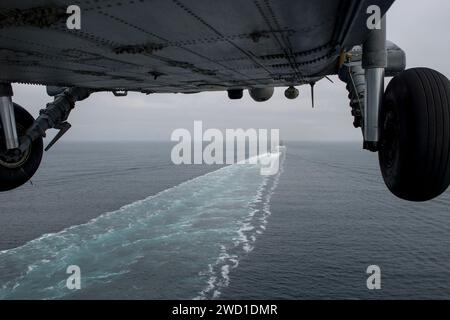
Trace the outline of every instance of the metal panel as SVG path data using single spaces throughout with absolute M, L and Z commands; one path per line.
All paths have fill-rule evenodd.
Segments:
M 19 1 L 3 0 L 0 5 L 0 46 L 0 82 L 23 82 L 50 85 L 85 86 L 103 90 L 126 89 L 160 92 L 186 92 L 270 85 L 278 86 L 303 84 L 315 77 L 320 77 L 336 71 L 334 66 L 341 49 L 362 43 L 367 33 L 365 8 L 370 4 L 379 4 L 384 13 L 394 0 L 342 0 L 338 1 L 320 0 L 193 0 L 91 0 L 77 1 L 82 11 L 82 30 L 68 30 L 65 25 L 66 16 L 59 16 L 72 1 L 23 0 Z M 42 7 L 49 12 L 43 16 Z

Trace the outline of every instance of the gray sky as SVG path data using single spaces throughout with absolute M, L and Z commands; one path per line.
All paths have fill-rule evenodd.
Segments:
M 311 110 L 310 91 L 309 86 L 300 87 L 300 98 L 291 101 L 284 98 L 284 88 L 277 89 L 273 98 L 265 103 L 254 103 L 246 91 L 243 100 L 229 101 L 225 92 L 203 93 L 193 95 L 171 94 L 161 94 L 147 95 L 130 93 L 127 97 L 118 98 L 109 93 L 96 93 L 85 101 L 78 103 L 69 120 L 74 125 L 64 138 L 68 141 L 145 140 L 158 140 L 169 141 L 172 131 L 178 128 L 185 128 L 193 131 L 193 120 L 202 120 L 205 128 L 253 128 L 280 129 L 281 138 L 285 140 L 361 140 L 361 130 L 353 128 L 345 85 L 333 76 L 334 84 L 324 79 L 316 87 L 316 108 Z M 388 39 L 394 42 L 406 51 L 408 68 L 422 66 L 433 68 L 450 78 L 450 0 L 397 0 L 388 13 Z M 45 86 L 14 85 L 15 101 L 25 107 L 36 117 L 38 112 L 50 99 L 45 92 Z

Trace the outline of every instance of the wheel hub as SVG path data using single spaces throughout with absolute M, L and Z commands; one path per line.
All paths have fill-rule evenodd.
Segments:
M 0 166 L 2 166 L 11 169 L 18 168 L 20 167 L 27 161 L 30 154 L 30 149 L 26 149 L 28 150 L 24 153 L 21 153 L 18 149 L 14 149 L 9 151 L 0 153 Z
M 0 166 L 10 169 L 20 168 L 28 159 L 31 153 L 31 146 L 24 152 L 22 152 L 18 149 L 7 150 L 4 141 L 5 141 L 3 133 L 0 132 Z M 17 124 L 17 130 L 19 135 L 24 132 L 24 128 Z

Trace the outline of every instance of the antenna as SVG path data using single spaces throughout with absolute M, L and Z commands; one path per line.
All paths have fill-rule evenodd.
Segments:
M 315 106 L 314 99 L 314 87 L 316 83 L 315 82 L 311 82 L 310 84 L 311 88 L 311 92 L 312 108 L 316 107 Z

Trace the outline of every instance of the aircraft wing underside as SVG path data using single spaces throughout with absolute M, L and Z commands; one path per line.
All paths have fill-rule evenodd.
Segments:
M 374 4 L 379 5 L 384 14 L 395 0 L 226 0 L 221 1 L 203 0 L 58 0 L 2 0 L 0 4 L 0 82 L 19 82 L 63 86 L 77 86 L 105 90 L 129 90 L 147 92 L 192 92 L 264 86 L 298 85 L 323 76 L 336 73 L 338 57 L 342 49 L 361 44 L 366 36 L 367 7 Z M 81 30 L 69 30 L 66 25 L 68 6 L 76 4 L 81 8 Z

